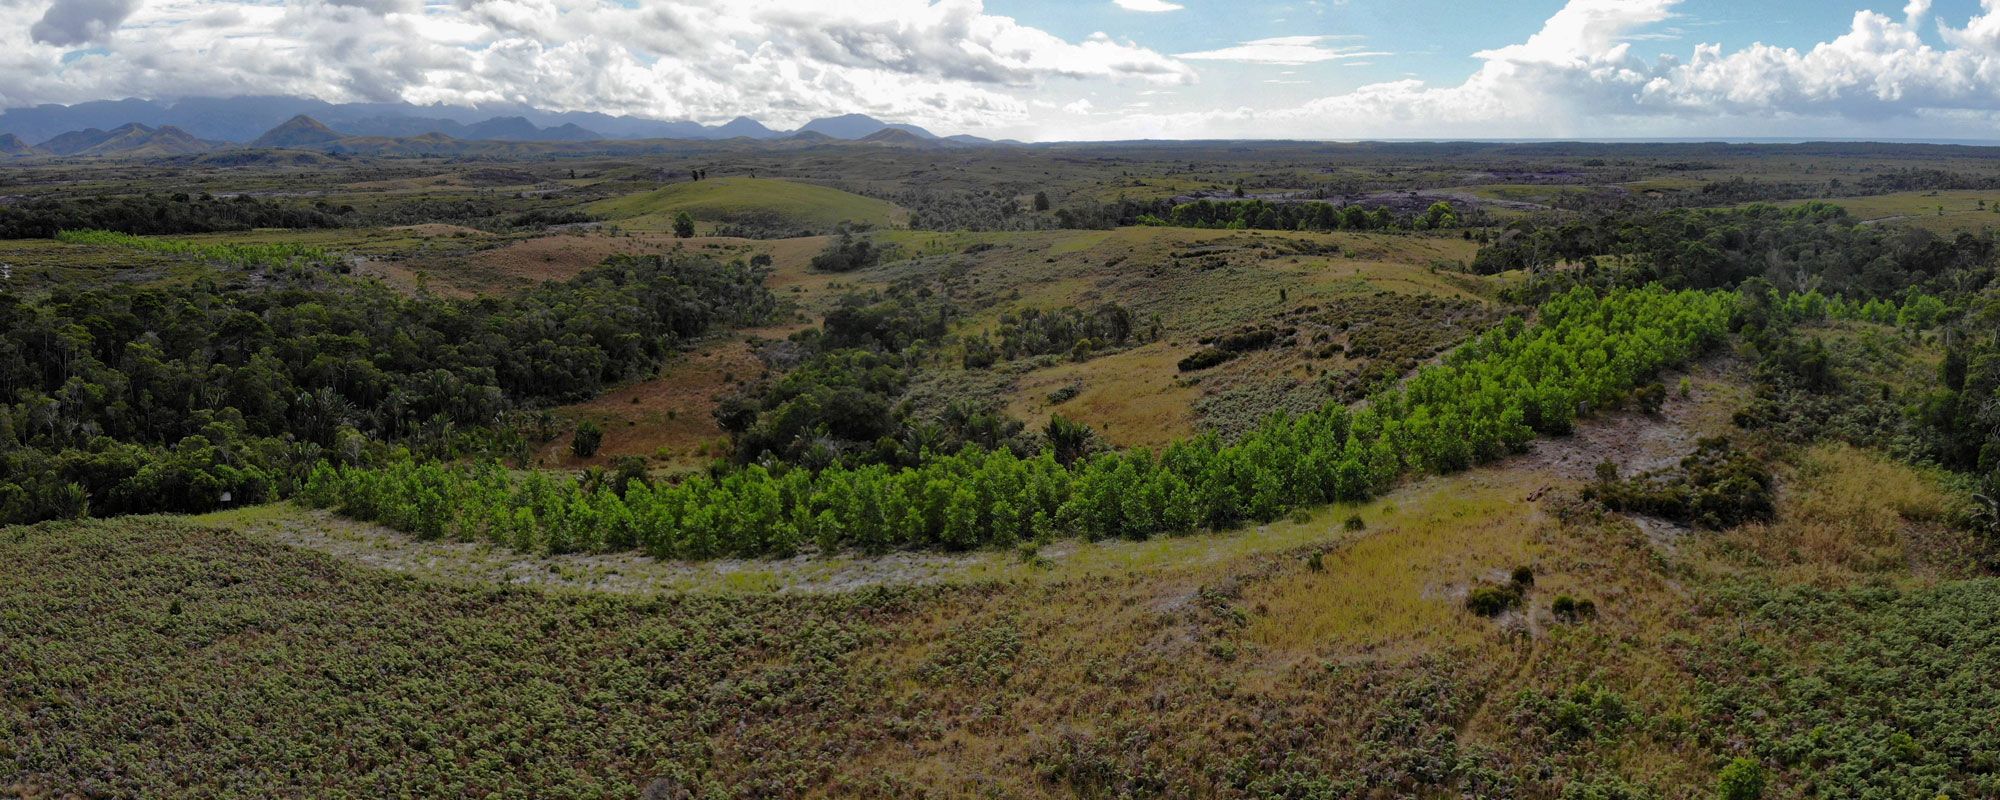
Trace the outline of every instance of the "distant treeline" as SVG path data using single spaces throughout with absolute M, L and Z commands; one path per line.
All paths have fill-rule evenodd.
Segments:
M 1321 201 L 1271 202 L 1257 199 L 1228 201 L 1202 199 L 1173 206 L 1163 214 L 1142 213 L 1134 219 L 1135 224 L 1204 228 L 1331 231 L 1342 230 L 1434 229 L 1457 227 L 1461 218 L 1453 205 L 1445 201 L 1434 202 L 1421 214 L 1400 215 L 1384 206 L 1368 207 L 1356 204 L 1336 205 Z
M 243 195 L 221 200 L 206 194 L 192 196 L 184 193 L 27 200 L 13 205 L 0 205 L 0 239 L 53 238 L 62 230 L 100 230 L 139 235 L 182 234 L 248 230 L 255 228 L 333 228 L 347 224 L 346 216 L 355 213 L 352 207 L 290 205 Z
M 1817 201 L 1788 207 L 1760 204 L 1724 209 L 1678 209 L 1646 213 L 1619 211 L 1583 214 L 1546 214 L 1509 224 L 1480 249 L 1471 264 L 1472 271 L 1486 275 L 1515 269 L 1543 270 L 1566 264 L 1583 265 L 1601 281 L 1631 285 L 1655 280 L 1676 288 L 1728 288 L 1752 277 L 1763 277 L 1784 292 L 1814 291 L 1860 300 L 1897 297 L 1911 289 L 1938 296 L 1976 290 L 1992 281 L 1995 243 L 1991 237 L 1964 234 L 1948 239 L 1914 228 L 1862 224 L 1840 207 Z
M 64 230 L 97 230 L 136 235 L 179 235 L 239 231 L 261 228 L 314 229 L 448 222 L 490 229 L 535 228 L 595 221 L 598 217 L 572 208 L 552 206 L 532 198 L 500 195 L 469 197 L 406 197 L 361 210 L 347 204 L 289 202 L 241 195 L 221 199 L 207 194 L 178 193 L 34 199 L 0 207 L 0 239 L 52 238 Z
M 521 443 L 509 416 L 536 405 L 588 398 L 615 382 L 649 375 L 668 352 L 719 325 L 761 321 L 776 307 L 758 269 L 698 257 L 618 257 L 573 279 L 504 298 L 460 300 L 404 296 L 376 282 L 342 278 L 323 288 L 257 288 L 202 279 L 181 288 L 140 288 L 115 284 L 58 288 L 42 299 L 0 291 L 0 520 L 20 522 L 90 513 L 206 510 L 222 502 L 250 503 L 281 491 L 321 459 L 357 465 L 386 457 L 392 443 L 434 458 L 501 451 Z
M 1177 203 L 1171 199 L 1137 200 L 1122 198 L 1109 202 L 1085 200 L 1045 206 L 1046 194 L 1025 208 L 1017 195 L 998 190 L 952 192 L 948 191 L 918 190 L 879 195 L 910 210 L 910 228 L 921 230 L 978 230 L 1102 229 L 1135 225 L 1169 225 L 1179 227 L 1325 231 L 1347 230 L 1430 229 L 1456 227 L 1464 221 L 1462 213 L 1448 201 L 1436 201 L 1418 213 L 1399 212 L 1390 206 L 1362 204 L 1336 204 L 1318 200 L 1206 199 Z

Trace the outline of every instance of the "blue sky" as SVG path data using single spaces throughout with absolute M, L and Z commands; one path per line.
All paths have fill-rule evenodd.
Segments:
M 0 27 L 0 106 L 126 97 L 169 98 L 221 94 L 302 94 L 335 101 L 382 100 L 473 105 L 502 102 L 713 123 L 746 114 L 782 128 L 819 116 L 857 111 L 939 130 L 1036 139 L 1223 137 L 1356 138 L 1788 136 L 1793 137 L 1991 138 L 2000 127 L 2000 0 L 1846 2 L 1710 0 L 1292 0 L 1268 3 L 1203 0 L 578 0 L 0 0 L 0 12 L 32 24 Z

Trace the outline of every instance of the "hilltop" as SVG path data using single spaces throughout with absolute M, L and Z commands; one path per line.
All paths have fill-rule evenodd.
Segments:
M 69 156 L 153 156 L 197 154 L 216 149 L 217 144 L 201 140 L 174 125 L 154 128 L 138 123 L 128 123 L 108 131 L 89 129 L 62 134 L 40 144 L 40 149 L 56 155 Z
M 267 132 L 250 143 L 251 148 L 290 148 L 319 146 L 342 138 L 346 135 L 335 131 L 307 115 L 298 115 L 285 123 Z

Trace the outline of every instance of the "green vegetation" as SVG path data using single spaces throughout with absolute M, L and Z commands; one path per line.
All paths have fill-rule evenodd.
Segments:
M 1982 579 L 1908 589 L 1788 587 L 1749 583 L 1723 594 L 1723 602 L 1710 613 L 1732 619 L 1731 629 L 1694 649 L 1692 669 L 1704 684 L 1698 724 L 1746 743 L 1757 759 L 1739 759 L 1723 770 L 1719 783 L 1723 791 L 1751 792 L 1767 785 L 1765 764 L 1794 781 L 1807 781 L 1828 797 L 1985 797 L 2000 791 L 2000 741 L 1991 736 L 1992 709 L 2000 707 L 2000 689 L 1989 679 L 2000 662 L 2000 580 Z
M 907 612 L 909 593 L 868 592 L 815 599 L 691 596 L 641 598 L 554 594 L 526 588 L 457 586 L 384 573 L 242 535 L 160 518 L 17 529 L 0 538 L 0 556 L 9 566 L 0 597 L 0 772 L 9 792 L 36 796 L 38 786 L 101 796 L 374 797 L 386 786 L 420 796 L 637 797 L 658 787 L 710 796 L 793 793 L 822 779 L 836 754 L 882 734 L 881 719 L 867 712 L 883 689 L 855 655 Z
M 628 228 L 640 230 L 670 230 L 677 216 L 686 213 L 691 219 L 762 237 L 808 235 L 831 232 L 845 222 L 883 228 L 901 225 L 906 215 L 894 204 L 810 183 L 775 179 L 732 176 L 674 183 L 658 189 L 595 202 L 584 209 Z
M 1734 447 L 1726 438 L 1705 439 L 1674 468 L 1619 480 L 1615 464 L 1599 464 L 1598 481 L 1587 489 L 1585 495 L 1615 510 L 1646 514 L 1714 529 L 1729 528 L 1746 522 L 1769 520 L 1774 513 L 1774 477 L 1760 460 Z
M 1332 231 L 1337 230 L 1428 230 L 1459 227 L 1460 213 L 1447 201 L 1435 201 L 1423 213 L 1401 216 L 1386 207 L 1367 208 L 1361 205 L 1336 205 L 1319 201 L 1270 202 L 1261 200 L 1217 201 L 1204 199 L 1177 205 L 1160 216 L 1142 215 L 1135 221 L 1140 224 L 1201 228 Z
M 323 228 L 343 226 L 355 210 L 350 206 L 290 207 L 244 195 L 223 200 L 206 194 L 194 196 L 183 193 L 171 195 L 94 196 L 72 199 L 39 199 L 0 205 L 0 239 L 53 238 L 61 231 L 103 230 L 138 235 L 179 234 L 245 230 L 264 227 Z
M 0 235 L 45 237 L 0 241 L 0 524 L 0 550 L 0 797 L 1046 797 L 1966 798 L 2000 796 L 1994 687 L 2000 653 L 2000 288 L 1995 288 L 2000 191 L 1987 150 L 1876 145 L 1179 143 L 906 147 L 743 140 L 614 155 L 509 142 L 471 157 L 19 161 L 1 178 Z
M 318 288 L 217 291 L 209 284 L 170 288 L 67 287 L 35 300 L 0 291 L 0 390 L 14 402 L 0 407 L 0 519 L 13 522 L 94 514 L 206 510 L 224 503 L 256 502 L 285 491 L 322 459 L 361 465 L 391 458 L 391 443 L 434 458 L 521 448 L 528 421 L 517 412 L 540 404 L 587 397 L 618 381 L 647 376 L 673 348 L 719 325 L 755 321 L 770 315 L 775 303 L 757 269 L 692 257 L 617 257 L 575 279 L 504 299 L 464 301 L 402 296 L 378 283 L 341 279 Z
M 716 479 L 699 475 L 672 486 L 635 485 L 597 490 L 535 476 L 518 483 L 496 469 L 400 465 L 379 469 L 321 466 L 304 489 L 306 501 L 404 530 L 553 551 L 639 546 L 656 555 L 678 557 L 788 553 L 811 541 L 823 550 L 1001 546 L 1071 534 L 1091 538 L 1133 538 L 1276 519 L 1294 507 L 1372 496 L 1409 471 L 1452 473 L 1524 446 L 1535 433 L 1567 433 L 1579 407 L 1614 407 L 1660 368 L 1682 363 L 1719 341 L 1734 305 L 1733 295 L 1653 290 L 1620 291 L 1601 298 L 1579 288 L 1545 305 L 1532 328 L 1517 319 L 1459 349 L 1445 364 L 1420 371 L 1405 388 L 1384 392 L 1358 413 L 1336 404 L 1297 418 L 1277 417 L 1236 443 L 1207 437 L 1175 444 L 1157 456 L 1146 451 L 1100 455 L 1065 468 L 1050 450 L 1033 459 L 973 447 L 905 469 L 830 467 L 818 473 L 754 465 Z M 445 508 L 475 509 L 448 520 L 433 511 Z
M 1709 288 L 1730 287 L 1756 276 L 1790 294 L 1816 291 L 1860 304 L 1875 299 L 1896 299 L 1911 291 L 1944 297 L 1976 291 L 1993 280 L 1995 245 L 1993 239 L 1964 235 L 1947 241 L 1919 231 L 1863 225 L 1839 207 L 1823 203 L 1808 203 L 1787 208 L 1760 204 L 1728 209 L 1679 209 L 1652 213 L 1614 207 L 1585 215 L 1565 215 L 1514 222 L 1482 248 L 1470 266 L 1474 272 L 1489 274 L 1519 269 L 1544 270 L 1559 264 L 1582 264 L 1588 280 L 1631 284 L 1658 281 L 1672 287 Z
M 970 368 L 990 367 L 998 361 L 1045 355 L 1068 355 L 1080 361 L 1102 350 L 1123 348 L 1141 336 L 1130 310 L 1115 303 L 1106 303 L 1088 311 L 1072 308 L 1046 310 L 1031 308 L 1018 313 L 1005 313 L 1000 318 L 997 344 L 984 333 L 966 340 L 964 362 Z M 1156 323 L 1152 338 L 1158 338 Z
M 207 243 L 143 237 L 103 230 L 62 230 L 54 237 L 64 243 L 120 247 L 189 257 L 240 268 L 271 268 L 291 266 L 326 265 L 338 258 L 323 248 L 310 245 L 286 243 L 253 244 Z

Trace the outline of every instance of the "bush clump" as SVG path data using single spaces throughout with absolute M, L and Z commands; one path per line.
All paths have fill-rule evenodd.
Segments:
M 1702 439 L 1697 448 L 1674 468 L 1647 473 L 1628 479 L 1618 480 L 1615 467 L 1607 463 L 1599 466 L 1597 482 L 1585 489 L 1585 496 L 1617 511 L 1647 514 L 1716 530 L 1728 529 L 1747 522 L 1771 520 L 1775 511 L 1773 502 L 1774 476 L 1760 460 L 1734 446 L 1725 437 Z

